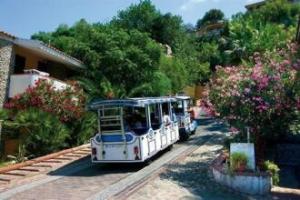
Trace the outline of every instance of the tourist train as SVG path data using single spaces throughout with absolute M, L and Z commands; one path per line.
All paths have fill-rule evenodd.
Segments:
M 191 118 L 190 109 L 192 102 L 191 97 L 187 96 L 176 96 L 176 102 L 172 104 L 173 109 L 176 114 L 177 119 L 179 127 L 179 130 L 180 140 L 184 141 L 188 139 L 190 136 L 190 135 L 195 133 L 197 126 L 197 125 L 196 121 Z
M 169 148 L 179 140 L 179 123 L 190 126 L 190 123 L 182 123 L 181 118 L 185 122 L 184 114 L 179 114 L 173 111 L 178 111 L 187 112 L 187 105 L 182 102 L 181 107 L 179 102 L 187 100 L 179 97 L 155 97 L 151 98 L 132 98 L 124 99 L 102 100 L 91 102 L 88 108 L 98 112 L 98 132 L 91 140 L 91 159 L 93 163 L 118 163 L 125 162 L 130 163 L 143 162 L 148 160 L 160 151 L 169 147 Z M 192 129 L 188 128 L 186 129 L 189 131 Z M 175 110 L 174 107 L 178 104 Z

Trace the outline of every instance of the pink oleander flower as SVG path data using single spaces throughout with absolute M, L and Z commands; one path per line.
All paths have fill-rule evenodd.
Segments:
M 297 102 L 296 106 L 297 104 L 297 109 L 300 110 L 300 98 L 298 98 Z
M 281 64 L 285 66 L 289 66 L 291 63 L 291 61 L 289 60 L 283 60 Z
M 293 69 L 294 69 L 298 71 L 300 70 L 300 63 L 295 63 L 292 65 Z
M 298 45 L 289 45 L 289 49 L 282 49 L 270 53 L 262 54 L 257 52 L 252 56 L 255 62 L 254 66 L 249 66 L 225 67 L 217 71 L 214 77 L 215 81 L 211 81 L 211 85 L 209 94 L 210 104 L 208 104 L 209 112 L 219 116 L 224 119 L 230 120 L 230 122 L 238 122 L 239 126 L 242 124 L 252 123 L 251 125 L 256 131 L 260 129 L 278 131 L 271 129 L 276 126 L 271 123 L 273 119 L 278 121 L 278 117 L 282 118 L 282 122 L 284 126 L 290 122 L 290 116 L 294 114 L 296 110 L 300 110 L 300 101 L 297 92 L 300 88 L 292 88 L 298 85 L 293 83 L 297 80 L 300 67 L 300 59 L 297 59 L 294 54 L 298 50 Z M 297 91 L 291 93 L 290 91 Z
M 237 134 L 239 131 L 240 130 L 234 127 L 230 127 L 229 131 L 234 134 Z

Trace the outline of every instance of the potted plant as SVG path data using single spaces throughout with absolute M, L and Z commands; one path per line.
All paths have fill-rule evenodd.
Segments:
M 235 152 L 230 155 L 230 167 L 232 171 L 244 172 L 247 169 L 248 159 L 246 154 L 241 152 Z

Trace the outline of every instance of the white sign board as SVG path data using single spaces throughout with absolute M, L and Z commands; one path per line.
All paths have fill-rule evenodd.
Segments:
M 254 170 L 255 170 L 255 155 L 254 144 L 252 143 L 231 143 L 230 146 L 230 156 L 233 153 L 238 152 L 243 153 L 247 156 L 248 160 L 248 168 Z

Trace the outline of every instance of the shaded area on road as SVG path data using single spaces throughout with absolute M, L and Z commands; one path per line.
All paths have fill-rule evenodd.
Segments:
M 218 184 L 213 181 L 210 175 L 209 169 L 209 165 L 215 157 L 217 155 L 221 152 L 221 149 L 217 149 L 204 152 L 194 152 L 190 157 L 189 161 L 184 163 L 176 163 L 167 166 L 168 170 L 160 176 L 163 179 L 170 179 L 177 182 L 181 186 L 187 189 L 192 194 L 200 199 L 218 199 L 222 200 L 231 199 L 244 199 L 246 198 L 237 193 L 225 187 Z M 212 142 L 205 144 L 207 149 L 210 149 L 210 147 L 218 144 L 222 145 L 225 133 L 228 133 L 228 128 L 222 123 L 215 120 L 211 118 L 201 119 L 200 123 L 204 125 L 200 131 L 203 132 L 217 132 L 221 134 L 213 136 Z
M 126 177 L 134 172 L 140 168 L 135 168 L 125 167 L 117 169 L 118 168 L 103 168 L 100 166 L 93 166 L 64 177 L 38 186 L 20 193 L 18 193 L 10 199 L 53 199 L 68 200 L 70 199 L 74 200 L 78 200 L 85 199 L 99 191 L 100 191 Z
M 200 126 L 197 130 L 197 134 L 191 140 L 187 142 L 187 145 L 195 146 L 193 152 L 186 156 L 178 158 L 176 161 L 165 165 L 163 170 L 158 174 L 158 177 L 154 176 L 144 183 L 139 185 L 133 192 L 128 191 L 124 192 L 125 196 L 120 195 L 121 199 L 143 200 L 150 199 L 160 200 L 167 199 L 178 199 L 182 200 L 185 199 L 218 200 L 245 199 L 245 197 L 225 187 L 213 182 L 209 173 L 208 174 L 209 165 L 214 158 L 219 154 L 222 149 L 222 144 L 227 132 L 225 125 L 210 118 L 201 119 Z M 207 142 L 200 144 L 195 142 L 197 138 L 201 138 Z
M 175 182 L 182 187 L 189 191 L 193 196 L 193 198 L 186 198 L 189 199 L 193 199 L 212 200 L 218 200 L 245 199 L 245 197 L 236 192 L 218 184 L 213 181 L 209 171 L 209 165 L 214 158 L 221 152 L 221 149 L 217 149 L 204 152 L 196 152 L 189 156 L 190 159 L 187 162 L 171 164 L 166 167 L 167 171 L 161 174 L 160 177 L 162 179 L 171 180 Z M 207 149 L 212 147 L 217 144 L 222 142 L 222 137 L 212 136 L 216 138 L 213 139 L 214 142 L 210 144 L 205 144 Z
M 132 173 L 137 171 L 144 167 L 143 166 L 142 164 L 136 165 L 138 164 L 126 163 L 105 164 L 92 164 L 90 160 L 90 159 L 89 155 L 88 157 L 65 166 L 64 167 L 48 173 L 48 175 L 55 176 L 65 176 L 74 177 L 78 176 L 83 177 L 87 177 L 98 176 L 102 174 L 124 173 Z M 69 174 L 64 172 L 66 168 L 70 168 L 77 162 L 90 163 L 90 165 L 85 169 L 87 170 L 81 170 L 77 172 Z

